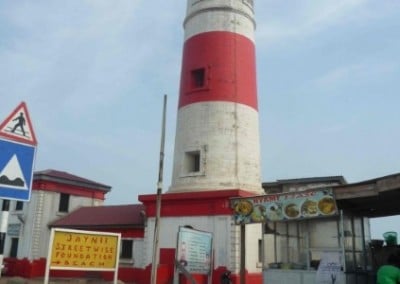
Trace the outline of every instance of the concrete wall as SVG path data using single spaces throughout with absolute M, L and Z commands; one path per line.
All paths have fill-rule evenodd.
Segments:
M 15 210 L 16 201 L 11 201 L 8 222 L 10 231 L 7 233 L 4 251 L 4 257 L 9 257 L 11 246 L 11 238 L 18 238 L 18 251 L 17 258 L 23 258 L 34 259 L 47 257 L 50 234 L 50 230 L 48 224 L 57 219 L 66 215 L 67 213 L 58 212 L 60 193 L 53 191 L 33 190 L 30 202 L 24 202 L 23 210 Z M 82 206 L 96 206 L 104 204 L 102 200 L 89 198 L 80 196 L 75 196 L 71 195 L 69 202 L 69 213 Z
M 239 272 L 240 268 L 240 226 L 235 225 L 232 220 L 231 216 L 203 216 L 199 217 L 169 217 L 161 218 L 160 225 L 159 245 L 160 249 L 175 249 L 177 245 L 177 236 L 180 226 L 190 225 L 194 229 L 213 233 L 214 269 L 221 267 L 225 267 L 233 272 Z M 262 271 L 258 261 L 259 250 L 258 241 L 262 235 L 261 224 L 254 224 L 252 225 L 246 225 L 246 268 L 249 273 L 258 273 Z M 153 251 L 153 243 L 155 218 L 148 218 L 143 247 L 143 254 L 140 268 L 143 268 L 151 264 Z

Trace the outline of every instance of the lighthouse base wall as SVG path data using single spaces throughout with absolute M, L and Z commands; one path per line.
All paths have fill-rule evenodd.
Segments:
M 262 224 L 251 224 L 244 226 L 244 239 L 240 227 L 234 223 L 230 206 L 230 198 L 248 196 L 253 194 L 239 190 L 224 191 L 192 193 L 166 194 L 162 195 L 161 216 L 159 223 L 159 249 L 160 253 L 159 268 L 169 268 L 160 274 L 160 277 L 173 277 L 181 279 L 179 283 L 187 283 L 183 275 L 177 274 L 174 267 L 179 228 L 185 226 L 198 230 L 212 233 L 213 239 L 211 278 L 213 283 L 220 283 L 221 274 L 228 270 L 232 272 L 231 277 L 234 283 L 240 283 L 240 277 L 247 279 L 247 283 L 262 283 L 261 247 L 262 229 Z M 141 263 L 143 269 L 148 271 L 152 261 L 155 220 L 155 195 L 138 197 L 145 204 L 147 217 Z M 198 283 L 207 283 L 208 275 L 193 275 Z M 244 257 L 241 256 L 241 251 L 244 251 Z

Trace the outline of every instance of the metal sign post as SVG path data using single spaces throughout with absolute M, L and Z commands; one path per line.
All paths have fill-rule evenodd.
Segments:
M 0 126 L 0 198 L 3 198 L 2 213 L 0 228 L 0 268 L 3 267 L 4 250 L 8 221 L 10 200 L 25 201 L 30 200 L 33 177 L 33 169 L 35 157 L 37 142 L 33 129 L 29 114 L 25 103 L 22 101 Z

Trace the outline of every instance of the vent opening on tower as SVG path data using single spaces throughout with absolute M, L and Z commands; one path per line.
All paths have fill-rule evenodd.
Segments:
M 182 161 L 179 177 L 183 178 L 190 177 L 205 176 L 206 172 L 207 146 L 201 147 L 191 147 L 183 152 Z
M 200 68 L 191 71 L 191 87 L 194 89 L 200 88 L 204 88 L 206 84 L 205 79 L 206 79 L 205 74 L 205 68 Z
M 185 159 L 185 165 L 186 173 L 195 173 L 200 172 L 200 168 L 201 164 L 200 163 L 200 151 L 192 151 L 190 152 L 186 152 Z

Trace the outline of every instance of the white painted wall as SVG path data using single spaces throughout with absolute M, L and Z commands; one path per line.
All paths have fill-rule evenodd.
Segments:
M 24 203 L 23 210 L 19 212 L 15 210 L 16 201 L 10 201 L 10 207 L 8 224 L 20 225 L 19 235 L 11 236 L 7 233 L 4 251 L 4 257 L 9 257 L 11 246 L 11 238 L 19 238 L 18 252 L 17 256 L 19 259 L 23 258 L 34 259 L 47 257 L 50 234 L 48 224 L 67 214 L 58 212 L 60 193 L 51 191 L 33 190 L 30 201 Z M 70 195 L 69 213 L 81 206 L 98 206 L 103 204 L 102 200 Z
M 169 192 L 217 190 L 242 188 L 260 194 L 265 193 L 261 187 L 260 166 L 259 123 L 257 111 L 249 106 L 227 102 L 205 102 L 188 105 L 180 109 L 178 113 L 175 146 L 172 184 Z M 184 160 L 186 151 L 202 150 L 201 171 L 196 175 L 185 175 Z M 238 117 L 234 121 L 233 116 Z
M 262 223 L 258 223 L 254 224 L 250 224 L 246 225 L 246 252 L 246 269 L 250 272 L 262 272 L 262 259 L 259 259 L 259 253 L 261 253 L 262 246 L 259 246 L 259 240 L 262 240 Z
M 197 34 L 212 31 L 223 31 L 234 32 L 249 38 L 250 40 L 254 41 L 254 31 L 255 27 L 254 18 L 254 14 L 250 4 L 248 5 L 241 0 L 219 0 L 209 1 L 189 0 L 187 7 L 187 15 L 184 23 L 185 33 L 185 40 Z
M 160 219 L 160 225 L 159 248 L 171 248 L 176 249 L 177 245 L 177 235 L 179 230 L 179 226 L 183 226 L 187 225 L 191 226 L 195 229 L 213 233 L 214 267 L 224 266 L 234 272 L 238 273 L 240 269 L 240 227 L 235 225 L 231 216 L 222 216 L 177 217 L 165 217 Z M 261 268 L 257 266 L 258 260 L 258 239 L 261 239 L 262 233 L 260 223 L 253 225 L 246 225 L 246 268 L 250 273 L 261 272 Z M 154 232 L 155 218 L 148 218 L 143 247 L 143 259 L 139 267 L 143 268 L 152 262 Z

